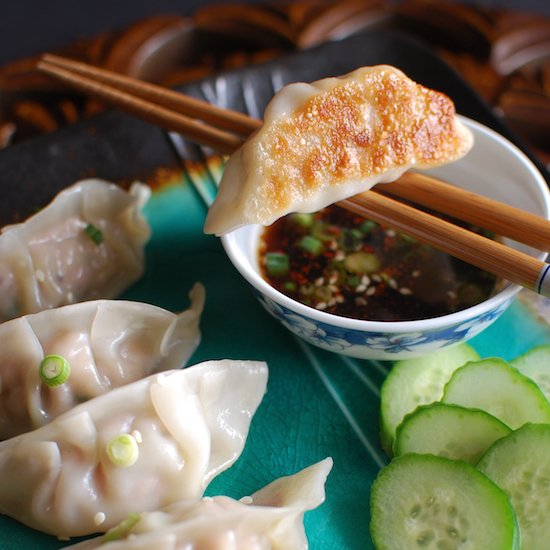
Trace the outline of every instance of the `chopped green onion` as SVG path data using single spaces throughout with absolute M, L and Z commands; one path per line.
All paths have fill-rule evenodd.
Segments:
M 360 274 L 370 274 L 379 270 L 381 265 L 379 258 L 375 254 L 364 252 L 357 252 L 347 256 L 344 261 L 344 264 L 347 270 L 353 273 Z
M 127 518 L 111 529 L 105 533 L 102 539 L 102 543 L 104 543 L 121 540 L 127 537 L 133 527 L 140 521 L 141 517 L 140 513 L 134 513 L 132 512 L 128 514 Z
M 362 233 L 366 235 L 372 232 L 372 230 L 378 225 L 374 222 L 369 220 L 367 220 L 363 222 L 359 228 L 359 229 Z
M 324 251 L 324 246 L 322 242 L 317 238 L 310 235 L 305 235 L 307 236 L 302 237 L 298 243 L 298 246 L 315 256 L 320 254 Z
M 303 227 L 310 227 L 313 223 L 313 215 L 308 213 L 292 213 L 291 216 L 292 221 L 299 225 Z
M 290 264 L 289 257 L 287 254 L 276 252 L 270 252 L 265 255 L 267 273 L 272 276 L 281 276 L 285 275 L 289 272 L 290 268 Z
M 112 439 L 106 446 L 106 451 L 112 463 L 118 466 L 127 467 L 132 466 L 137 461 L 139 454 L 138 444 L 133 436 L 129 434 L 120 434 Z
M 43 358 L 39 366 L 39 375 L 42 382 L 50 387 L 58 386 L 66 382 L 70 376 L 71 370 L 69 363 L 65 358 L 59 355 L 51 354 L 53 355 L 48 355 Z
M 94 225 L 90 223 L 85 227 L 84 231 L 97 246 L 103 242 L 103 234 L 101 230 Z

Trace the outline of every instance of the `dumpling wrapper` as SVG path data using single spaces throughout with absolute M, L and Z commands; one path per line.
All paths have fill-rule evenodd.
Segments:
M 133 382 L 156 372 L 178 368 L 186 364 L 199 344 L 201 336 L 199 325 L 205 298 L 204 286 L 197 283 L 190 292 L 191 305 L 188 309 L 178 314 L 150 304 L 123 300 L 98 300 L 69 305 L 17 318 L 0 324 L 0 439 L 5 439 L 43 426 L 59 415 L 79 404 L 125 384 Z M 61 386 L 49 387 L 40 381 L 39 366 L 43 358 L 51 354 L 60 355 L 69 361 L 71 372 L 69 379 Z
M 144 270 L 144 248 L 150 236 L 151 230 L 141 211 L 151 195 L 149 187 L 137 182 L 127 191 L 112 183 L 96 179 L 89 179 L 78 182 L 59 193 L 50 204 L 24 222 L 4 227 L 0 234 L 0 322 L 23 315 L 86 300 L 116 297 L 140 277 Z M 100 230 L 98 243 L 91 237 L 88 228 Z
M 221 360 L 204 362 L 184 369 L 160 373 L 114 390 L 78 406 L 43 427 L 0 443 L 0 513 L 10 516 L 32 528 L 63 538 L 106 531 L 122 521 L 133 511 L 154 511 L 180 500 L 198 500 L 211 480 L 234 463 L 243 450 L 252 418 L 266 391 L 268 372 L 265 362 Z M 111 461 L 105 449 L 110 440 L 121 434 L 132 434 L 138 443 L 139 455 L 132 466 L 119 466 Z M 98 525 L 98 514 L 105 520 Z
M 395 67 L 383 65 L 362 68 L 339 78 L 327 78 L 311 83 L 294 83 L 286 86 L 276 94 L 265 109 L 263 126 L 228 159 L 216 198 L 209 209 L 204 228 L 205 232 L 220 235 L 247 224 L 269 225 L 279 218 L 291 212 L 312 212 L 369 189 L 377 183 L 394 181 L 410 168 L 426 169 L 454 161 L 466 154 L 473 144 L 473 135 L 457 118 L 453 102 L 445 95 L 416 83 Z
M 239 501 L 224 496 L 206 497 L 197 503 L 179 502 L 164 510 L 140 515 L 138 520 L 129 530 L 120 525 L 121 540 L 108 540 L 115 535 L 115 531 L 104 537 L 89 540 L 69 547 L 73 550 L 91 550 L 101 548 L 107 550 L 201 550 L 207 548 L 217 549 L 226 548 L 248 550 L 307 550 L 308 544 L 303 524 L 304 513 L 317 507 L 325 500 L 325 481 L 332 467 L 332 459 L 328 458 L 293 475 L 278 479 L 250 496 Z

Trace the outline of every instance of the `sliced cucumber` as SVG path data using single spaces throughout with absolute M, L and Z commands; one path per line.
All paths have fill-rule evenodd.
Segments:
M 380 414 L 381 446 L 390 457 L 396 428 L 402 421 L 406 414 L 414 411 L 417 406 L 430 403 L 438 400 L 442 397 L 444 386 L 454 371 L 469 361 L 475 361 L 479 359 L 478 353 L 468 344 L 461 344 L 426 356 L 396 362 L 384 382 L 381 389 L 381 410 Z
M 498 418 L 513 430 L 528 422 L 550 423 L 550 403 L 545 397 L 535 382 L 521 373 L 501 358 L 489 358 L 469 363 L 455 371 L 446 385 L 442 401 L 446 403 L 457 404 L 466 407 L 482 409 Z
M 490 550 L 514 549 L 519 548 L 517 520 L 509 500 L 504 492 L 486 476 L 468 463 L 427 454 L 423 455 L 410 453 L 396 458 L 380 472 L 373 484 L 371 495 L 371 534 L 376 550 L 408 550 L 428 548 L 456 549 L 463 548 Z
M 516 513 L 520 528 L 521 546 L 523 550 L 538 549 L 548 549 L 550 542 L 550 523 L 549 519 L 550 501 L 550 424 L 526 424 L 490 447 L 478 464 L 478 468 L 489 477 L 508 494 Z
M 438 403 L 421 406 L 406 417 L 397 429 L 393 449 L 396 456 L 410 452 L 417 453 L 428 453 L 455 459 L 460 459 L 474 465 L 493 442 L 511 433 L 511 429 L 495 417 L 484 411 L 462 407 L 457 405 Z
M 546 398 L 550 400 L 550 345 L 542 345 L 531 349 L 527 352 L 511 361 L 512 365 L 525 375 L 531 378 L 539 387 L 544 394 Z

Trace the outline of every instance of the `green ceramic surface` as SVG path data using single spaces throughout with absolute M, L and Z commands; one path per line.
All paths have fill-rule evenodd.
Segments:
M 190 362 L 223 358 L 258 359 L 267 361 L 270 371 L 268 391 L 253 421 L 244 452 L 236 464 L 213 481 L 206 494 L 223 494 L 239 497 L 249 494 L 277 477 L 293 473 L 327 456 L 334 458 L 334 467 L 326 484 L 327 499 L 319 508 L 306 514 L 305 521 L 311 549 L 367 549 L 372 547 L 369 532 L 369 492 L 371 484 L 378 471 L 387 461 L 378 443 L 379 389 L 390 366 L 386 363 L 353 359 L 323 351 L 296 339 L 262 308 L 247 285 L 227 259 L 217 238 L 203 235 L 202 227 L 207 206 L 184 176 L 156 192 L 144 211 L 154 231 L 146 253 L 146 275 L 125 294 L 126 298 L 150 302 L 175 311 L 186 307 L 188 290 L 195 281 L 200 281 L 206 286 L 206 305 L 202 320 L 202 341 Z M 472 342 L 482 356 L 497 355 L 510 359 L 537 344 L 550 342 L 550 328 L 518 300 L 506 313 Z M 0 549 L 59 548 L 67 544 L 29 529 L 6 517 L 0 517 Z

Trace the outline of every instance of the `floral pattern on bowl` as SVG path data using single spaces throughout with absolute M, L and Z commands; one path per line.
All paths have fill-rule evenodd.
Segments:
M 478 334 L 496 320 L 510 306 L 511 299 L 490 310 L 468 320 L 420 332 L 377 332 L 361 331 L 332 325 L 304 316 L 281 305 L 257 291 L 256 296 L 267 312 L 277 319 L 288 329 L 311 344 L 327 350 L 339 352 L 343 354 L 367 359 L 372 358 L 392 360 L 410 356 L 410 352 L 420 355 L 425 351 L 430 352 L 468 340 Z

